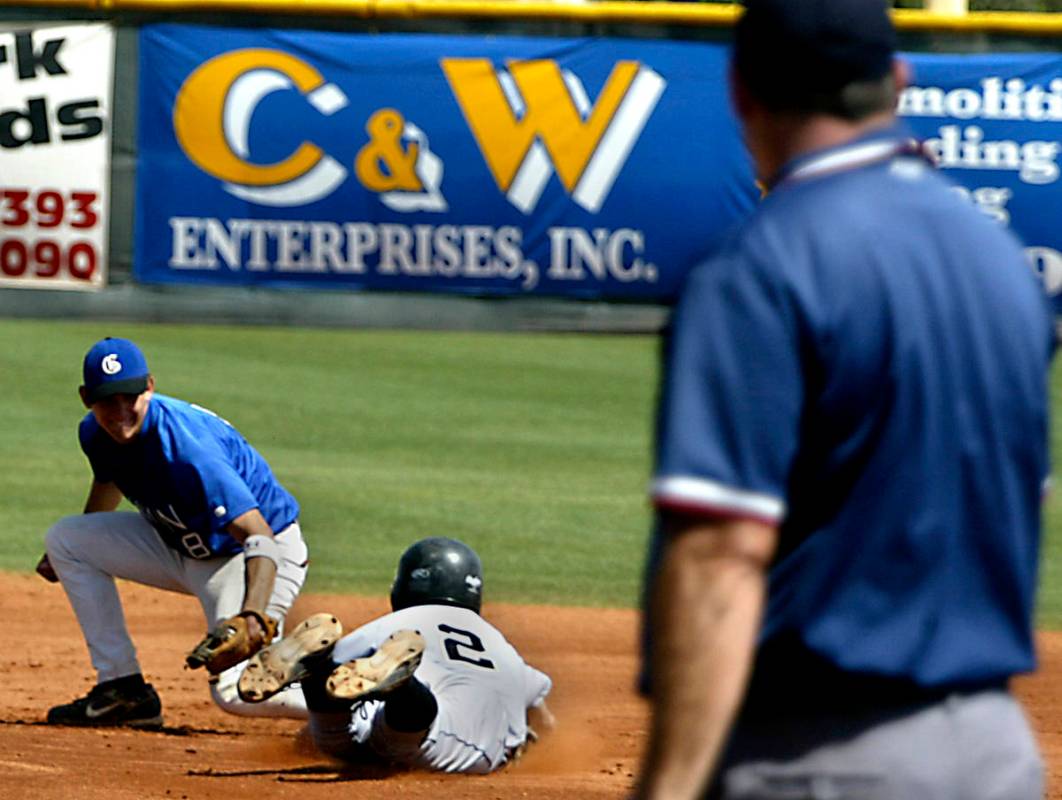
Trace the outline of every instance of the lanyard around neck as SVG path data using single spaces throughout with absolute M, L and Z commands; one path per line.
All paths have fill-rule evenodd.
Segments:
M 844 147 L 811 158 L 790 171 L 783 173 L 772 188 L 777 189 L 782 186 L 868 166 L 905 156 L 920 157 L 930 163 L 920 142 L 912 138 L 879 140 Z

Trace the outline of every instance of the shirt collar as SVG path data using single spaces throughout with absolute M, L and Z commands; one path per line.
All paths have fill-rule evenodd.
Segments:
M 897 124 L 885 128 L 877 129 L 844 144 L 804 154 L 793 159 L 782 168 L 771 184 L 772 191 L 788 185 L 860 168 L 904 156 L 910 156 L 928 159 L 920 142 L 911 135 L 903 125 Z

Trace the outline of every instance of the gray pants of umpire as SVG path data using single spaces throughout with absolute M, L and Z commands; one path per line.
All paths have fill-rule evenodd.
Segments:
M 712 800 L 1043 800 L 1045 770 L 1035 741 L 1020 705 L 1003 689 L 953 695 L 931 705 L 879 711 L 740 721 L 726 755 L 720 781 L 708 797 Z

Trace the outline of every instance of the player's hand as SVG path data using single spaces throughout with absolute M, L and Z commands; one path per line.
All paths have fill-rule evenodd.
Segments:
M 540 736 L 554 730 L 557 726 L 557 722 L 555 717 L 547 706 L 544 699 L 537 704 L 527 709 L 527 720 L 529 728 L 529 732 L 533 734 L 535 741 Z
M 260 621 L 261 617 L 254 615 L 249 615 L 246 617 L 247 623 L 247 632 L 248 638 L 253 646 L 261 646 L 267 638 L 266 632 Z
M 258 612 L 246 610 L 235 616 L 222 620 L 186 655 L 186 665 L 190 668 L 204 667 L 213 675 L 217 675 L 234 665 L 243 661 L 271 642 L 276 636 L 279 624 L 276 620 Z M 252 627 L 257 633 L 252 634 Z
M 37 564 L 35 570 L 42 578 L 51 583 L 55 583 L 59 581 L 58 577 L 49 561 L 47 554 L 44 554 Z

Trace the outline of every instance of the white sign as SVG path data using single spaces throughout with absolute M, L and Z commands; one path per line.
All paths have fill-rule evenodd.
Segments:
M 74 289 L 98 289 L 106 284 L 111 94 L 114 46 L 114 30 L 105 23 L 0 29 L 0 287 Z

